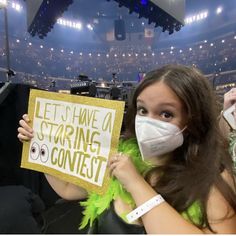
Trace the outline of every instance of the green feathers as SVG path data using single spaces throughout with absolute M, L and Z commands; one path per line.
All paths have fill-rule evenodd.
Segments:
M 95 219 L 101 215 L 105 210 L 109 208 L 111 202 L 118 197 L 119 197 L 125 202 L 131 205 L 135 205 L 133 200 L 131 196 L 122 186 L 117 179 L 113 178 L 110 181 L 108 191 L 103 195 L 99 195 L 95 193 L 89 193 L 89 196 L 87 200 L 80 203 L 85 209 L 83 212 L 84 216 L 81 223 L 80 228 L 81 229 L 88 225 L 91 227 Z M 151 164 L 143 161 L 141 157 L 136 139 L 132 139 L 125 141 L 121 140 L 119 144 L 118 151 L 129 155 L 137 169 L 142 175 L 147 171 L 152 168 Z

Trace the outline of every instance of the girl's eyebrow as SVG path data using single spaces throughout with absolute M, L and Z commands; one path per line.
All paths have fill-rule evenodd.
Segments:
M 140 102 L 143 103 L 143 100 L 139 99 L 137 99 L 136 102 Z
M 172 102 L 164 102 L 159 104 L 159 106 L 167 106 L 176 107 L 176 102 L 174 101 Z M 144 103 L 144 104 L 146 103 L 142 101 L 144 100 L 138 99 L 137 98 L 137 103 L 140 102 L 140 103 Z

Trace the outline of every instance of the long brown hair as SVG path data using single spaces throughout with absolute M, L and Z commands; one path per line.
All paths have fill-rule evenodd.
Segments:
M 126 128 L 125 138 L 135 137 L 135 116 L 137 111 L 136 100 L 140 93 L 147 87 L 157 82 L 162 81 L 174 91 L 184 104 L 186 111 L 188 121 L 184 136 L 184 144 L 173 152 L 173 157 L 165 165 L 157 167 L 150 171 L 146 177 L 149 182 L 150 176 L 156 173 L 162 173 L 155 186 L 156 191 L 162 195 L 170 205 L 171 205 L 179 212 L 186 211 L 196 200 L 200 203 L 202 215 L 202 222 L 197 226 L 201 228 L 206 227 L 212 230 L 209 224 L 206 210 L 207 202 L 210 190 L 213 185 L 218 189 L 234 210 L 236 213 L 236 197 L 235 193 L 224 180 L 221 175 L 222 171 L 225 170 L 233 177 L 233 167 L 232 160 L 228 152 L 226 142 L 220 132 L 217 117 L 218 116 L 215 95 L 207 79 L 196 69 L 180 65 L 168 65 L 159 69 L 149 72 L 138 86 L 134 94 L 132 104 L 128 111 L 126 123 Z

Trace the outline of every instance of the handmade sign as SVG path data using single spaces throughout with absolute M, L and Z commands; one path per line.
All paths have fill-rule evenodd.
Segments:
M 28 111 L 29 116 L 31 120 L 30 124 L 34 131 L 34 138 L 29 142 L 24 142 L 22 156 L 21 167 L 39 171 L 58 177 L 64 180 L 75 184 L 81 186 L 89 191 L 94 191 L 101 194 L 106 191 L 109 180 L 109 173 L 107 167 L 109 157 L 116 152 L 120 134 L 124 111 L 124 102 L 64 94 L 36 90 L 32 89 L 30 93 Z

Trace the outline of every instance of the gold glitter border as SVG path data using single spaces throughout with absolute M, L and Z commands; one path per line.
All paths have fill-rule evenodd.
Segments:
M 31 120 L 33 116 L 35 108 L 35 102 L 37 97 L 55 100 L 87 105 L 95 106 L 104 108 L 108 108 L 116 111 L 115 116 L 111 139 L 111 147 L 108 159 L 115 153 L 117 152 L 118 143 L 119 141 L 124 112 L 125 102 L 121 101 L 108 100 L 104 99 L 81 96 L 51 92 L 33 89 L 31 89 L 29 98 L 28 113 Z M 24 142 L 23 145 L 21 165 L 22 169 L 23 168 L 34 170 L 52 175 L 57 177 L 63 180 L 74 184 L 80 186 L 88 191 L 95 192 L 99 194 L 105 193 L 108 187 L 110 179 L 108 167 L 106 169 L 103 181 L 103 185 L 100 187 L 94 184 L 88 182 L 84 180 L 61 172 L 52 168 L 48 167 L 38 164 L 28 162 L 28 155 L 30 146 L 30 142 Z M 33 121 L 32 119 L 29 126 L 33 127 Z

